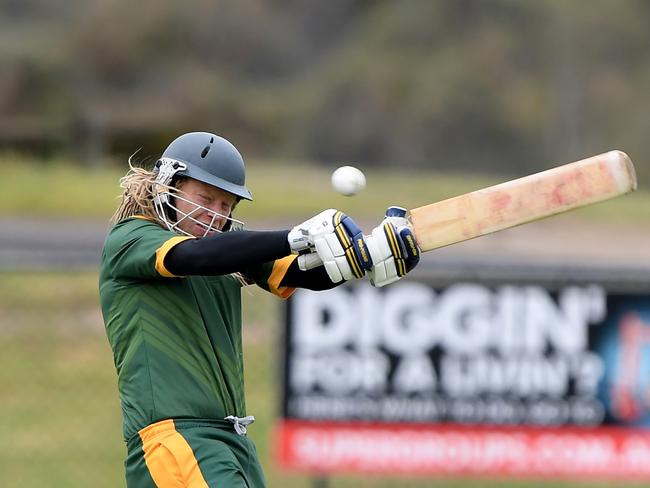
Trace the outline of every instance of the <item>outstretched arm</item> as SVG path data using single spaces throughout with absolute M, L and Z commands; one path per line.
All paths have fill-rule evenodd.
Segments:
M 351 218 L 331 208 L 289 231 L 244 231 L 228 232 L 197 239 L 188 239 L 177 244 L 164 257 L 165 268 L 174 276 L 205 275 L 222 275 L 241 272 L 264 263 L 280 259 L 293 253 L 302 253 L 290 266 L 282 280 L 282 286 L 306 288 L 316 290 L 329 289 L 350 279 L 362 277 L 371 266 L 362 233 Z
M 292 253 L 287 238 L 289 230 L 280 231 L 243 231 L 227 232 L 198 239 L 189 239 L 181 242 L 173 247 L 165 257 L 165 267 L 176 276 L 203 275 L 223 275 L 238 272 L 250 267 L 284 257 Z

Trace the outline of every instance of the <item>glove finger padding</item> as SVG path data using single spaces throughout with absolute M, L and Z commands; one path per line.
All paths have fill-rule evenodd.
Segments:
M 307 252 L 299 255 L 297 259 L 299 269 L 302 271 L 306 271 L 324 265 L 322 260 L 317 253 L 313 252 Z

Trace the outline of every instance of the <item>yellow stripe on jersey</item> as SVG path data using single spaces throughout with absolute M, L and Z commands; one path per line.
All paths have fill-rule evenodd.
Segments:
M 142 215 L 133 215 L 130 217 L 126 217 L 129 218 L 134 218 L 142 220 L 150 221 L 155 222 L 156 220 L 150 217 L 149 217 Z
M 156 256 L 155 269 L 161 276 L 166 277 L 177 277 L 168 270 L 166 268 L 164 265 L 164 260 L 168 252 L 176 245 L 184 241 L 189 239 L 193 239 L 193 237 L 187 236 L 175 236 L 164 242 L 162 246 L 156 250 Z
M 139 431 L 139 435 L 142 441 L 145 463 L 156 486 L 163 487 L 179 487 L 190 486 L 198 488 L 210 488 L 200 470 L 197 460 L 191 447 L 183 436 L 176 430 L 174 421 L 170 419 L 161 421 L 150 425 Z
M 279 286 L 287 272 L 289 267 L 297 257 L 297 255 L 290 255 L 275 261 L 273 267 L 271 274 L 267 281 L 270 291 L 274 294 L 284 299 L 288 298 L 295 292 L 295 288 Z

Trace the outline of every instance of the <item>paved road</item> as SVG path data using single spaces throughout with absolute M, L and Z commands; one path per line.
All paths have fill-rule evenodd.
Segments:
M 456 275 L 466 276 L 472 273 L 525 279 L 531 267 L 551 279 L 581 274 L 587 278 L 594 273 L 597 279 L 629 280 L 650 285 L 650 230 L 632 224 L 612 223 L 606 225 L 556 218 L 504 231 L 426 254 L 417 272 L 447 277 L 452 281 Z M 29 269 L 63 269 L 98 268 L 102 244 L 108 227 L 106 222 L 91 220 L 59 219 L 29 219 L 10 217 L 0 217 L 0 270 Z M 288 227 L 286 222 L 267 222 L 259 225 L 251 224 L 250 228 L 264 229 Z M 367 230 L 372 225 L 364 222 L 362 227 Z
M 0 269 L 4 270 L 32 268 L 51 268 L 66 269 L 97 266 L 99 262 L 102 244 L 107 228 L 106 223 L 89 220 L 57 219 L 29 219 L 9 217 L 0 217 Z

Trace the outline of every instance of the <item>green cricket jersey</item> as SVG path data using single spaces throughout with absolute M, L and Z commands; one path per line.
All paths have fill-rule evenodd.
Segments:
M 241 281 L 233 275 L 175 277 L 164 267 L 164 257 L 173 246 L 191 237 L 180 236 L 147 219 L 135 217 L 121 221 L 110 231 L 104 245 L 99 282 L 102 312 L 118 375 L 118 385 L 123 413 L 125 440 L 129 439 L 145 426 L 160 420 L 174 418 L 221 419 L 229 415 L 245 416 L 243 358 L 242 354 Z M 246 279 L 282 297 L 288 297 L 294 289 L 278 286 L 293 258 L 289 257 L 242 272 Z

